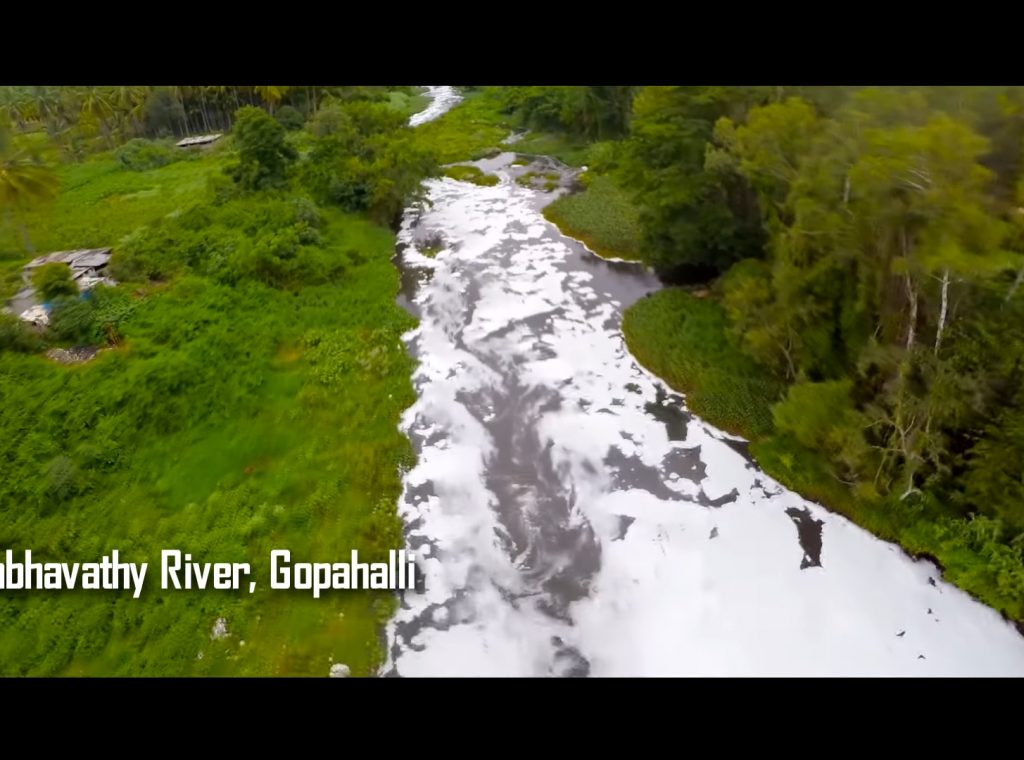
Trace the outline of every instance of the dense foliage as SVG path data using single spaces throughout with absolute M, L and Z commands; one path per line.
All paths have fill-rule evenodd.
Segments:
M 564 130 L 588 139 L 597 140 L 620 137 L 626 133 L 633 94 L 637 88 L 629 86 L 521 86 L 501 88 L 502 106 L 506 112 L 514 114 L 522 125 L 530 129 L 541 131 Z
M 646 259 L 669 274 L 699 263 L 702 275 L 724 274 L 715 285 L 724 336 L 764 374 L 784 384 L 784 394 L 763 396 L 772 418 L 709 414 L 712 421 L 767 439 L 761 448 L 770 471 L 855 514 L 872 527 L 944 562 L 956 580 L 1018 618 L 1024 617 L 1024 477 L 1021 429 L 1024 304 L 1024 183 L 1024 92 L 1021 88 L 815 89 L 669 87 L 644 89 L 634 102 L 630 135 L 622 142 L 610 174 L 631 191 L 641 210 Z M 644 361 L 657 369 L 682 354 L 671 344 L 694 316 L 693 298 L 680 296 L 674 305 L 667 293 L 635 306 L 627 323 L 631 344 Z M 664 373 L 682 386 L 697 389 L 696 404 L 707 406 L 707 382 L 690 367 L 668 367 Z M 808 485 L 812 471 L 841 488 Z M 720 396 L 732 395 L 735 386 L 722 384 Z
M 121 284 L 78 295 L 64 265 L 37 269 L 36 284 L 50 299 L 50 329 L 41 331 L 0 313 L 0 518 L 0 546 L 62 561 L 95 561 L 116 547 L 124 559 L 151 564 L 142 599 L 106 591 L 0 595 L 0 671 L 6 675 L 37 674 L 155 675 L 230 674 L 326 675 L 332 662 L 344 662 L 357 676 L 371 673 L 381 660 L 379 626 L 394 607 L 389 593 L 349 592 L 315 600 L 301 592 L 273 592 L 267 587 L 269 549 L 286 546 L 297 560 L 339 561 L 338 547 L 381 559 L 402 541 L 395 503 L 411 451 L 398 430 L 398 414 L 411 402 L 410 363 L 399 337 L 413 322 L 395 303 L 394 235 L 361 212 L 392 216 L 397 199 L 434 167 L 431 161 L 406 162 L 409 130 L 385 93 L 350 89 L 347 99 L 338 91 L 322 110 L 341 111 L 345 132 L 285 132 L 299 121 L 285 109 L 241 108 L 230 136 L 202 153 L 181 153 L 167 143 L 136 139 L 111 152 L 49 170 L 61 185 L 20 182 L 4 200 L 16 223 L 0 227 L 0 281 L 5 297 L 20 286 L 20 266 L 30 257 L 18 225 L 48 250 L 113 245 L 111 272 Z M 202 561 L 250 561 L 259 588 L 234 592 L 163 592 L 153 577 L 162 548 L 181 548 Z M 307 185 L 313 155 L 325 157 L 340 140 L 361 151 L 360 182 L 377 190 L 364 205 Z M 88 346 L 100 351 L 86 363 L 68 366 L 42 356 L 42 348 Z M 227 636 L 211 635 L 218 618 L 226 619 Z M 37 134 L 27 130 L 14 137 L 31 144 Z M 31 180 L 37 163 L 24 159 Z
M 415 142 L 405 116 L 387 105 L 363 101 L 347 102 L 332 101 L 320 109 L 310 127 L 318 138 L 303 168 L 302 180 L 318 200 L 339 205 L 347 210 L 365 212 L 382 223 L 394 223 L 407 203 L 418 196 L 421 179 L 436 170 L 436 162 L 432 153 Z
M 43 130 L 51 144 L 64 156 L 80 158 L 96 150 L 111 149 L 133 137 L 164 138 L 228 131 L 233 127 L 233 115 L 245 105 L 266 108 L 287 129 L 297 129 L 316 112 L 325 98 L 334 98 L 349 101 L 366 100 L 390 104 L 394 109 L 408 115 L 410 102 L 416 102 L 418 87 L 351 86 L 334 87 L 314 86 L 137 86 L 101 87 L 34 86 L 30 87 L 0 87 L 0 119 L 6 119 L 21 131 Z

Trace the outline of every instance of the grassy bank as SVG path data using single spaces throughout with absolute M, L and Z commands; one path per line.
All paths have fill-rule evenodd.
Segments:
M 508 150 L 528 155 L 542 155 L 555 157 L 567 165 L 577 167 L 584 166 L 587 161 L 589 142 L 573 138 L 565 134 L 553 133 L 530 133 L 526 134 L 522 139 L 503 146 Z
M 842 514 L 883 539 L 896 542 L 913 555 L 933 557 L 941 565 L 945 578 L 1016 621 L 1024 620 L 1024 570 L 1019 551 L 998 541 L 997 532 L 984 516 L 965 521 L 926 495 L 922 499 L 903 503 L 895 498 L 880 499 L 858 494 L 837 480 L 826 457 L 775 431 L 770 407 L 780 399 L 785 389 L 752 360 L 735 348 L 728 338 L 726 315 L 714 300 L 697 298 L 681 289 L 668 288 L 638 302 L 626 311 L 622 327 L 628 346 L 639 362 L 686 396 L 688 408 L 716 427 L 748 438 L 757 463 L 766 473 L 799 494 Z
M 611 179 L 605 176 L 596 176 L 582 193 L 565 196 L 545 207 L 544 214 L 546 218 L 556 224 L 563 233 L 582 241 L 593 251 L 602 257 L 635 260 L 640 259 L 640 228 L 637 210 L 623 191 L 618 188 Z
M 217 152 L 149 171 L 127 172 L 108 156 L 61 168 L 62 192 L 54 206 L 28 218 L 28 231 L 38 251 L 113 244 L 121 272 L 157 271 L 157 281 L 125 281 L 108 300 L 120 342 L 82 366 L 61 366 L 39 355 L 0 350 L 0 462 L 0 547 L 32 550 L 37 560 L 94 561 L 117 548 L 123 560 L 151 564 L 141 599 L 113 591 L 9 592 L 0 597 L 0 671 L 4 675 L 327 675 L 332 662 L 346 663 L 355 675 L 372 674 L 383 656 L 378 632 L 396 604 L 392 593 L 341 591 L 315 600 L 305 592 L 269 589 L 269 551 L 288 547 L 295 561 L 341 561 L 352 547 L 377 558 L 401 544 L 401 525 L 395 511 L 401 468 L 413 455 L 397 426 L 400 413 L 413 399 L 410 362 L 398 337 L 413 321 L 394 302 L 393 234 L 359 217 L 313 206 L 288 191 L 261 193 L 217 203 L 205 191 L 207 176 L 220 173 L 226 158 Z M 189 551 L 197 561 L 250 562 L 257 591 L 162 591 L 159 582 L 160 549 Z M 0 254 L 9 275 L 28 257 L 14 230 L 3 230 Z M 217 619 L 226 619 L 228 636 L 211 636 Z
M 425 109 L 430 103 L 430 98 L 426 93 L 425 88 L 416 88 L 415 92 L 393 91 L 389 93 L 389 106 L 407 116 L 411 116 Z
M 511 128 L 507 118 L 500 111 L 500 102 L 494 88 L 486 88 L 481 91 L 467 93 L 463 101 L 440 117 L 418 127 L 415 134 L 417 145 L 435 152 L 439 163 L 444 164 L 479 159 L 498 147 L 510 132 Z

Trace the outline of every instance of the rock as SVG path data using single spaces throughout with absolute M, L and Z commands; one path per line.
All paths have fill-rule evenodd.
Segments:
M 52 360 L 65 365 L 83 363 L 89 361 L 97 355 L 99 350 L 95 347 L 88 347 L 82 346 L 68 349 L 56 348 L 51 348 L 45 352 L 45 356 Z
M 329 677 L 334 678 L 346 678 L 351 676 L 350 668 L 346 665 L 341 663 L 335 663 L 330 667 Z

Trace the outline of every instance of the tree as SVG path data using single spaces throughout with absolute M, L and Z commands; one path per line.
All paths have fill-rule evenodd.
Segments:
M 269 112 L 273 114 L 277 105 L 287 94 L 291 89 L 291 87 L 285 86 L 256 86 L 254 89 L 261 99 L 267 104 Z
M 249 106 L 236 111 L 233 131 L 239 148 L 240 163 L 228 170 L 232 176 L 244 189 L 253 190 L 285 185 L 287 167 L 297 159 L 297 151 L 286 142 L 285 128 L 262 109 Z
M 29 208 L 54 199 L 59 191 L 59 180 L 55 171 L 39 162 L 25 151 L 13 152 L 9 151 L 9 142 L 6 130 L 0 125 L 0 206 L 9 224 L 17 217 L 26 250 L 34 250 L 21 214 Z
M 417 146 L 405 118 L 384 103 L 354 101 L 328 103 L 323 105 L 311 124 L 314 134 L 320 135 L 301 171 L 302 181 L 315 197 L 325 202 L 336 204 L 351 211 L 364 211 L 383 224 L 395 222 L 408 201 L 414 200 L 421 191 L 421 180 L 437 168 L 433 156 Z
M 798 383 L 791 386 L 786 399 L 773 406 L 772 411 L 775 426 L 781 432 L 791 434 L 802 445 L 824 453 L 843 465 L 844 470 L 839 479 L 855 476 L 870 452 L 862 434 L 867 421 L 863 414 L 856 410 L 851 395 L 853 384 L 851 379 L 818 383 Z
M 32 283 L 35 289 L 47 302 L 63 296 L 74 296 L 78 294 L 78 288 L 72 278 L 70 268 L 66 265 L 58 262 L 54 262 L 37 267 L 32 274 Z
M 756 201 L 744 178 L 719 161 L 713 171 L 705 171 L 714 124 L 722 116 L 739 116 L 762 95 L 755 89 L 711 87 L 645 87 L 632 102 L 631 134 L 624 147 L 619 178 L 638 203 L 644 236 L 643 247 L 647 261 L 665 274 L 691 269 L 705 275 L 723 271 L 738 259 L 760 256 L 764 240 Z

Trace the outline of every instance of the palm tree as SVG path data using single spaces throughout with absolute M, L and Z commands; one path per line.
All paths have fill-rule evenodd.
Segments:
M 38 162 L 25 151 L 13 153 L 8 150 L 9 146 L 6 132 L 0 132 L 0 206 L 8 223 L 12 222 L 16 213 L 19 217 L 29 207 L 52 200 L 56 197 L 59 189 L 59 178 L 54 170 Z M 19 225 L 27 251 L 32 252 L 33 248 L 22 218 Z
M 100 88 L 96 87 L 87 87 L 82 94 L 79 106 L 83 114 L 87 114 L 95 117 L 97 121 L 101 122 L 109 116 L 112 110 L 112 105 L 110 101 Z
M 254 89 L 261 99 L 267 103 L 269 113 L 273 114 L 276 104 L 281 101 L 291 88 L 287 86 L 256 86 Z
M 119 86 L 114 88 L 111 100 L 115 110 L 115 116 L 120 117 L 122 131 L 126 133 L 131 132 L 138 135 L 143 118 L 144 107 L 149 94 L 149 88 L 134 86 Z

